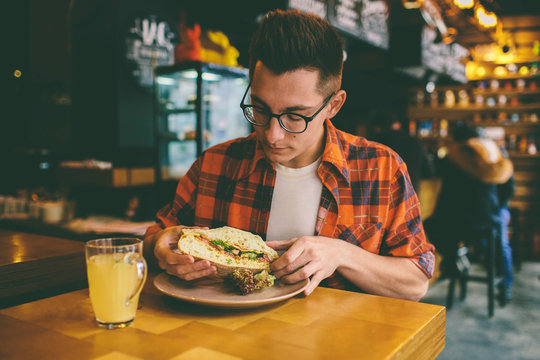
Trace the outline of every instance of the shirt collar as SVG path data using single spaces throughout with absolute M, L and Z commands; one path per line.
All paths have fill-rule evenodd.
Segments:
M 338 131 L 329 119 L 327 119 L 324 124 L 325 128 L 325 146 L 322 157 L 321 166 L 329 166 L 329 170 L 333 168 L 338 173 L 350 184 L 350 169 L 347 161 L 348 145 L 346 149 Z M 255 171 L 256 167 L 260 161 L 264 161 L 273 168 L 273 164 L 267 160 L 264 151 L 257 138 L 255 133 L 251 133 L 248 137 L 249 140 L 253 141 L 255 147 L 251 161 L 249 166 L 242 166 L 242 170 L 240 172 L 240 179 L 250 175 Z
M 345 145 L 338 131 L 329 119 L 325 120 L 326 134 L 326 143 L 322 158 L 322 164 L 328 164 L 336 170 L 347 182 L 350 186 L 350 168 L 346 160 L 348 156 L 348 145 Z

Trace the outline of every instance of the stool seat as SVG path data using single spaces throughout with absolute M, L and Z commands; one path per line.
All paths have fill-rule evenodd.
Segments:
M 459 281 L 460 287 L 460 300 L 465 300 L 467 292 L 467 282 L 471 281 L 487 283 L 488 311 L 489 318 L 494 315 L 495 293 L 495 289 L 498 288 L 500 292 L 499 300 L 502 306 L 506 305 L 505 291 L 505 287 L 502 274 L 502 250 L 500 232 L 496 229 L 490 229 L 485 235 L 487 242 L 487 247 L 485 257 L 486 275 L 482 276 L 472 275 L 469 273 L 471 264 L 468 257 L 470 249 L 466 246 L 459 247 L 456 252 L 454 259 L 449 259 L 451 266 L 449 275 L 450 279 L 446 304 L 447 309 L 452 309 L 454 298 L 454 290 L 456 281 Z

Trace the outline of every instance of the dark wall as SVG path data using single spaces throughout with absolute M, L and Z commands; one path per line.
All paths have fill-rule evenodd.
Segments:
M 151 166 L 151 154 L 154 140 L 153 127 L 153 101 L 152 88 L 141 87 L 133 77 L 133 66 L 126 59 L 126 38 L 135 18 L 156 15 L 159 19 L 167 21 L 173 30 L 177 28 L 178 7 L 174 1 L 162 0 L 158 1 L 142 0 L 131 1 L 125 0 L 84 0 L 75 2 L 72 19 L 73 39 L 73 109 L 73 144 L 74 156 L 81 158 L 91 157 L 110 161 L 121 166 Z

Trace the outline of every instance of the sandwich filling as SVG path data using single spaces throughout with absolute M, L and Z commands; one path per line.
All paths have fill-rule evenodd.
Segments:
M 221 253 L 231 258 L 231 260 L 248 260 L 255 261 L 261 263 L 270 263 L 270 259 L 268 257 L 265 253 L 252 250 L 243 250 L 234 246 L 227 244 L 225 241 L 217 239 L 215 240 L 209 240 L 203 237 L 198 234 L 193 234 L 193 236 L 196 236 L 199 240 L 204 242 L 220 252 Z M 228 262 L 231 263 L 232 261 Z

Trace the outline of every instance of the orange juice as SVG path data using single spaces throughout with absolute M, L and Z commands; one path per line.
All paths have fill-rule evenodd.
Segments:
M 89 257 L 87 261 L 87 269 L 90 297 L 96 318 L 101 323 L 123 323 L 133 321 L 137 308 L 139 293 L 129 303 L 127 299 L 132 295 L 136 288 L 138 282 L 137 263 L 129 260 L 128 258 L 134 254 L 114 253 L 108 254 L 100 254 Z

